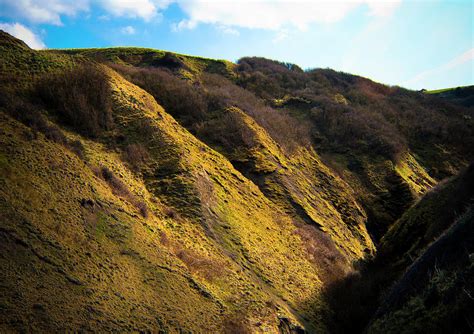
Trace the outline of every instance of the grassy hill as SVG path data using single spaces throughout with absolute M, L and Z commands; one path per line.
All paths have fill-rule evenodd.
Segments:
M 391 249 L 407 237 L 394 233 L 396 228 L 412 229 L 405 220 L 425 193 L 446 176 L 455 175 L 473 159 L 472 110 L 397 87 L 387 87 L 362 78 L 327 70 L 303 71 L 294 65 L 257 58 L 243 58 L 237 63 L 201 58 L 142 48 L 84 49 L 35 51 L 6 33 L 0 32 L 0 184 L 1 223 L 0 324 L 1 331 L 115 331 L 261 333 L 327 332 L 333 329 L 331 313 L 336 309 L 327 296 L 328 288 L 360 272 L 367 262 L 378 261 L 377 248 Z M 449 227 L 441 223 L 434 238 Z M 394 252 L 402 257 L 405 249 Z
M 451 102 L 467 107 L 474 107 L 474 86 L 463 86 L 465 87 L 448 88 L 436 90 L 426 91 L 424 93 L 428 94 L 445 99 Z

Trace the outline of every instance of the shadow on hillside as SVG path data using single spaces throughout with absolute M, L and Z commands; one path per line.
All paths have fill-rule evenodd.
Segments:
M 326 325 L 330 333 L 362 333 L 366 327 L 379 305 L 379 297 L 384 287 L 388 285 L 387 277 L 383 275 L 381 268 L 372 262 L 365 261 L 361 261 L 353 266 L 358 269 L 343 277 L 328 284 L 322 292 L 322 298 L 327 304 L 329 308 L 328 314 L 325 317 Z

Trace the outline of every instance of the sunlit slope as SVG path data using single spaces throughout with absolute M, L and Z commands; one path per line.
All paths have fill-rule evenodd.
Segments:
M 268 198 L 300 224 L 314 227 L 330 237 L 343 255 L 345 269 L 353 260 L 359 260 L 372 254 L 375 248 L 365 228 L 366 214 L 356 201 L 352 190 L 324 164 L 313 149 L 302 148 L 288 155 L 265 129 L 247 113 L 235 106 L 216 112 L 210 109 L 206 113 L 205 118 L 209 129 L 206 134 L 194 133 L 197 137 L 226 156 L 232 165 L 258 186 Z M 125 64 L 130 70 L 134 66 L 138 68 L 166 68 L 179 77 L 194 85 L 206 85 L 205 80 L 207 74 L 219 75 L 231 79 L 236 77 L 235 65 L 225 61 L 180 55 L 151 49 L 131 48 L 111 48 L 109 49 L 85 49 L 54 51 L 81 55 L 108 63 Z M 222 147 L 221 142 L 229 136 L 224 124 L 229 118 L 238 125 L 238 131 L 249 137 L 251 142 L 250 146 L 242 145 L 230 138 L 227 140 L 233 143 L 231 148 Z M 184 121 L 181 124 L 192 130 L 195 124 Z M 206 86 L 211 93 L 212 86 Z
M 354 192 L 348 185 L 325 165 L 314 149 L 307 147 L 300 147 L 290 153 L 285 151 L 258 120 L 249 115 L 249 111 L 238 108 L 238 104 L 214 111 L 211 106 L 202 116 L 204 126 L 196 121 L 187 121 L 187 115 L 177 115 L 178 121 L 211 147 L 220 152 L 241 172 L 258 186 L 267 197 L 301 226 L 309 225 L 323 231 L 323 235 L 329 236 L 343 255 L 346 270 L 351 262 L 370 256 L 374 251 L 374 247 L 365 227 L 367 216 L 356 200 Z M 235 71 L 235 65 L 223 61 L 166 53 L 158 50 L 134 48 L 112 48 L 108 49 L 83 49 L 60 51 L 91 57 L 96 60 L 127 65 L 118 69 L 125 71 L 138 71 L 142 68 L 165 68 L 176 77 L 188 82 L 192 85 L 200 87 L 212 94 L 214 89 L 226 89 L 207 84 L 207 75 L 221 76 L 224 84 L 235 90 L 239 88 L 231 81 L 224 78 L 234 79 L 239 75 Z M 240 133 L 241 140 L 236 140 L 232 131 Z M 225 128 L 229 121 L 235 125 L 231 128 Z M 194 131 L 197 126 L 206 130 Z M 140 84 L 145 85 L 141 80 L 135 80 Z
M 144 92 L 111 73 L 114 90 L 114 110 L 120 132 L 135 134 L 137 140 L 147 144 L 151 157 L 141 176 L 132 174 L 116 153 L 102 144 L 80 138 L 85 148 L 85 162 L 62 146 L 39 137 L 33 140 L 24 139 L 30 130 L 7 116 L 2 114 L 2 199 L 3 205 L 2 234 L 5 250 L 3 275 L 6 316 L 4 328 L 14 329 L 21 322 L 25 329 L 74 330 L 81 328 L 138 330 L 179 329 L 205 332 L 222 329 L 226 320 L 235 317 L 240 322 L 259 322 L 261 328 L 278 328 L 278 315 L 291 318 L 283 298 L 304 314 L 305 304 L 316 306 L 321 283 L 317 275 L 317 266 L 306 259 L 305 250 L 289 219 L 264 198 L 258 188 L 244 178 L 222 157 L 195 139 L 175 122 Z M 150 212 L 147 218 L 142 217 L 129 195 L 116 194 L 105 181 L 94 175 L 94 169 L 106 167 L 122 181 L 133 196 L 146 204 Z M 145 119 L 149 128 L 145 135 L 137 131 Z
M 311 231 L 326 241 L 323 245 L 312 240 L 310 249 L 300 226 L 295 225 L 291 215 L 266 197 L 256 185 L 235 169 L 227 159 L 198 140 L 179 124 L 147 93 L 106 67 L 97 67 L 97 71 L 106 71 L 112 90 L 112 110 L 115 127 L 94 139 L 83 137 L 70 127 L 65 127 L 46 110 L 47 123 L 62 133 L 68 142 L 79 142 L 82 148 L 79 153 L 67 145 L 21 123 L 2 111 L 0 145 L 2 223 L 1 227 L 2 249 L 2 329 L 51 331 L 70 330 L 127 330 L 218 332 L 241 326 L 255 332 L 264 331 L 277 332 L 279 326 L 302 326 L 311 331 L 324 328 L 322 317 L 325 306 L 319 297 L 328 261 L 347 269 L 351 259 L 360 257 L 373 247 L 361 220 L 357 223 L 355 235 L 348 229 L 333 207 L 321 226 L 327 226 L 328 235 L 313 227 Z M 122 158 L 128 144 L 143 145 L 149 153 L 145 162 L 133 166 Z M 68 67 L 86 60 L 61 56 Z M 29 86 L 30 73 L 20 72 L 22 85 Z M 46 54 L 46 61 L 53 61 L 59 56 Z M 337 248 L 331 245 L 331 235 L 337 238 Z M 330 232 L 337 228 L 342 237 Z M 38 72 L 48 72 L 50 67 L 46 66 Z M 24 113 L 36 112 L 25 107 Z
M 351 304 L 331 305 L 326 297 L 332 286 L 353 276 L 365 281 L 364 262 L 386 258 L 391 264 L 381 269 L 385 283 L 392 283 L 455 219 L 454 210 L 446 220 L 436 206 L 464 205 L 472 180 L 462 176 L 430 193 L 429 191 L 443 176 L 452 175 L 467 164 L 472 154 L 464 144 L 472 141 L 470 110 L 399 88 L 380 85 L 365 79 L 328 70 L 303 71 L 295 65 L 255 58 L 232 62 L 181 55 L 152 49 L 128 48 L 35 51 L 11 36 L 0 31 L 0 298 L 0 331 L 129 331 L 215 333 L 271 333 L 328 332 L 332 313 Z M 346 329 L 353 324 L 340 313 Z M 362 328 L 368 321 L 364 318 L 356 328 Z
M 150 49 L 132 48 L 109 48 L 48 51 L 53 54 L 73 54 L 91 58 L 114 67 L 128 79 L 146 90 L 168 108 L 177 121 L 209 146 L 220 152 L 241 172 L 261 188 L 265 195 L 294 216 L 296 220 L 310 222 L 315 225 L 336 206 L 346 211 L 341 218 L 345 225 L 355 225 L 350 221 L 366 222 L 372 238 L 376 241 L 383 236 L 387 229 L 409 206 L 442 177 L 455 174 L 466 162 L 466 156 L 458 152 L 463 150 L 458 141 L 452 146 L 451 141 L 471 138 L 461 133 L 468 131 L 469 124 L 459 125 L 465 117 L 469 121 L 469 111 L 454 108 L 450 105 L 437 105 L 434 99 L 396 87 L 388 87 L 363 78 L 333 71 L 316 69 L 304 72 L 295 65 L 282 63 L 261 58 L 243 58 L 236 64 L 223 61 L 182 55 Z M 310 185 L 299 186 L 307 181 L 316 183 L 325 180 L 325 189 L 338 188 L 333 194 L 313 193 L 314 198 L 326 197 L 321 200 L 308 202 Z M 348 202 L 348 210 L 335 203 L 341 198 Z M 361 257 L 358 249 L 352 256 Z M 345 194 L 336 198 L 342 189 Z M 355 206 L 351 202 L 353 198 L 358 202 Z M 444 112 L 443 107 L 453 111 Z M 298 162 L 291 167 L 291 161 Z M 280 177 L 283 171 L 287 177 Z M 189 100 L 188 104 L 179 101 Z

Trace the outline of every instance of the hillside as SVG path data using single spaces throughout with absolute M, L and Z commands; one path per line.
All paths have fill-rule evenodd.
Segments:
M 428 191 L 444 178 L 458 174 L 474 157 L 473 110 L 405 89 L 380 85 L 363 78 L 328 70 L 303 71 L 295 65 L 258 58 L 242 58 L 238 63 L 181 55 L 152 49 L 126 48 L 35 51 L 4 32 L 0 32 L 0 183 L 1 222 L 0 332 L 119 331 L 218 333 L 311 333 L 333 331 L 334 298 L 327 298 L 331 287 L 363 271 L 367 263 L 378 263 L 382 255 L 404 258 L 412 225 L 421 205 L 443 201 Z M 450 227 L 460 211 L 438 216 L 439 224 L 424 220 L 425 229 L 418 229 L 415 259 L 427 245 Z M 447 201 L 462 203 L 472 195 L 462 176 L 454 179 Z M 385 274 L 387 285 L 400 277 Z M 412 264 L 412 260 L 397 267 L 400 271 Z
M 427 94 L 442 98 L 454 103 L 467 107 L 474 107 L 474 86 L 465 86 L 463 87 L 449 88 L 436 90 L 426 91 L 424 92 Z
M 467 333 L 472 331 L 472 327 L 474 302 L 472 296 L 474 276 L 472 254 L 473 237 L 474 233 L 472 222 L 474 218 L 472 208 L 468 212 L 434 244 L 409 268 L 407 272 L 393 288 L 383 302 L 385 306 L 379 310 L 369 328 L 368 333 L 405 333 L 422 332 L 443 333 Z

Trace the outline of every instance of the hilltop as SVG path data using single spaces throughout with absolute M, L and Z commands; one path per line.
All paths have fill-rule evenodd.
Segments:
M 469 172 L 456 177 L 474 158 L 473 110 L 430 95 L 375 83 L 367 79 L 327 69 L 303 71 L 296 65 L 259 58 L 244 58 L 235 63 L 142 48 L 77 49 L 35 51 L 4 32 L 0 32 L 0 96 L 1 268 L 1 331 L 115 331 L 261 333 L 342 332 L 357 313 L 337 319 L 337 305 L 356 309 L 357 300 L 348 298 L 342 305 L 336 290 L 352 277 L 364 277 L 368 271 L 383 277 L 379 293 L 402 277 L 404 270 L 422 260 L 426 248 L 446 231 L 469 221 L 468 205 L 473 193 L 461 187 Z M 396 323 L 386 310 L 377 311 L 379 295 L 370 295 L 371 306 L 363 310 L 357 329 L 379 329 L 381 321 Z M 438 216 L 436 206 L 447 198 L 457 203 L 457 211 Z M 408 236 L 418 241 L 411 260 L 406 261 Z M 435 225 L 417 212 L 430 209 L 439 220 Z M 465 237 L 457 229 L 447 241 Z M 431 190 L 450 193 L 438 199 Z M 416 219 L 422 219 L 425 228 L 414 227 Z M 456 270 L 465 270 L 466 262 L 459 262 Z M 379 264 L 390 258 L 390 266 Z
M 441 98 L 449 100 L 450 102 L 458 104 L 467 107 L 474 107 L 474 86 L 463 86 L 465 87 L 446 88 L 437 90 L 425 91 L 426 94 L 437 96 Z

